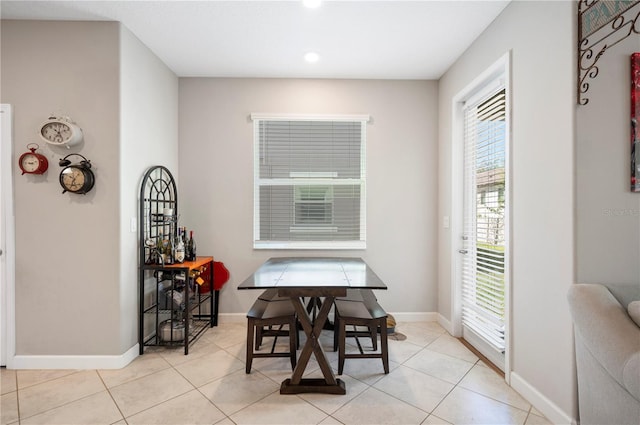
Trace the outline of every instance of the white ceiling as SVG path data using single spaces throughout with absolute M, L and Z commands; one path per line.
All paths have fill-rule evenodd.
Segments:
M 140 1 L 20 1 L 1 0 L 0 15 L 3 19 L 105 20 L 120 21 L 179 76 L 249 77 L 401 79 L 438 79 L 508 4 L 510 0 L 386 1 L 324 1 L 319 8 L 310 9 L 303 6 L 301 1 Z M 314 64 L 305 63 L 303 56 L 308 50 L 320 54 L 320 60 Z

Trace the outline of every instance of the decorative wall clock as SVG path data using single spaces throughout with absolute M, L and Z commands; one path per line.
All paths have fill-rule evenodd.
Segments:
M 59 161 L 59 165 L 64 168 L 60 171 L 59 182 L 63 189 L 63 193 L 67 192 L 67 191 L 78 194 L 85 194 L 93 188 L 95 181 L 95 177 L 91 167 L 90 161 L 80 154 L 69 154 Z M 71 156 L 78 156 L 82 158 L 81 162 L 73 163 L 68 158 Z
M 40 137 L 47 143 L 56 146 L 63 146 L 69 148 L 79 143 L 83 140 L 83 134 L 81 128 L 68 117 L 58 117 L 52 116 L 40 126 Z
M 31 143 L 26 146 L 31 152 L 26 152 L 21 155 L 18 161 L 19 166 L 22 171 L 22 174 L 42 174 L 46 172 L 48 168 L 48 161 L 46 157 L 40 153 L 36 153 L 36 151 L 40 146 L 34 143 Z

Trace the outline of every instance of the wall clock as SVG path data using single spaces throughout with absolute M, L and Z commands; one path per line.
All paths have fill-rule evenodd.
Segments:
M 40 137 L 47 143 L 56 146 L 63 146 L 69 148 L 79 143 L 83 140 L 83 134 L 81 128 L 68 117 L 58 117 L 52 116 L 40 126 Z
M 43 155 L 35 152 L 39 147 L 36 143 L 31 143 L 26 146 L 30 151 L 22 154 L 19 159 L 19 166 L 22 171 L 22 175 L 27 174 L 42 174 L 46 172 L 48 168 L 48 162 L 47 158 Z
M 80 154 L 69 154 L 59 161 L 59 165 L 64 168 L 60 171 L 59 182 L 63 189 L 62 193 L 69 192 L 79 194 L 85 194 L 93 188 L 95 181 L 95 177 L 91 167 L 90 161 Z M 68 158 L 72 156 L 78 156 L 82 158 L 81 162 L 73 163 Z

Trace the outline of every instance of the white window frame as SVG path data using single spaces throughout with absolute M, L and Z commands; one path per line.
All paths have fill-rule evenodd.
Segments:
M 254 236 L 253 241 L 254 249 L 324 250 L 366 250 L 366 126 L 370 119 L 370 115 L 339 115 L 275 114 L 251 113 L 251 119 L 254 124 Z M 322 185 L 336 185 L 329 180 L 335 176 L 324 173 L 291 173 L 290 179 L 260 179 L 260 144 L 259 125 L 260 121 L 318 121 L 335 122 L 340 121 L 361 122 L 360 178 L 354 179 L 341 179 L 339 184 L 360 185 L 360 231 L 359 240 L 341 241 L 286 241 L 260 240 L 260 187 L 265 184 L 278 184 L 287 185 L 291 184 L 291 179 L 304 179 L 305 184 Z M 301 231 L 324 233 L 338 232 L 336 227 L 323 225 L 317 226 L 301 226 L 293 225 L 291 232 Z

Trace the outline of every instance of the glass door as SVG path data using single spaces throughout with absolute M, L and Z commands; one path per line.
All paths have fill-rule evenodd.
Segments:
M 503 85 L 486 89 L 464 104 L 464 169 L 462 247 L 459 252 L 462 256 L 461 267 L 461 304 L 463 337 L 499 368 L 504 369 L 505 335 L 505 289 L 507 284 L 505 267 L 508 250 L 506 234 L 507 187 L 506 170 L 506 139 L 507 123 L 506 92 Z

